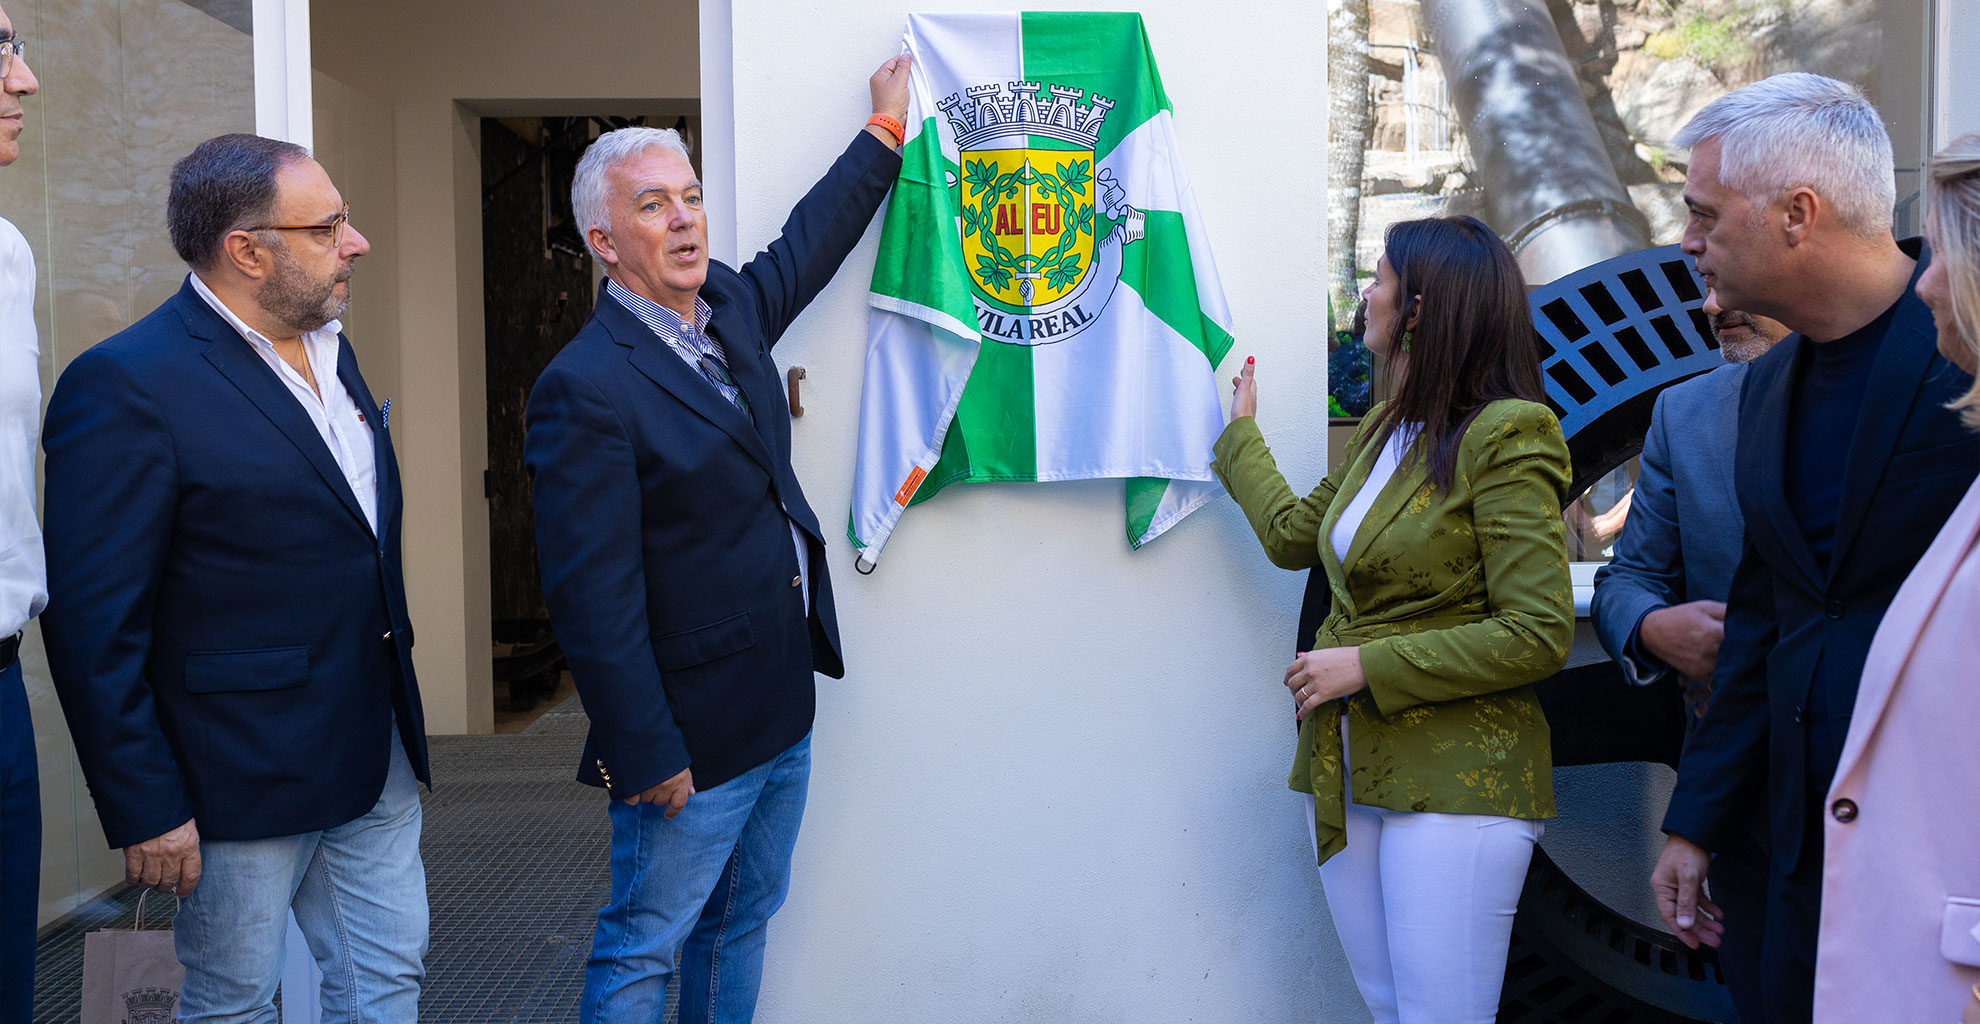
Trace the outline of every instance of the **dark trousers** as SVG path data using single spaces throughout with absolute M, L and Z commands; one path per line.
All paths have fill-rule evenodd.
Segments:
M 1763 953 L 1763 990 L 1770 1024 L 1806 1024 L 1811 1020 L 1822 889 L 1824 822 L 1821 800 L 1828 787 L 1825 776 L 1820 790 L 1815 791 L 1806 820 L 1801 851 L 1793 874 L 1785 875 L 1776 870 L 1770 872 L 1770 893 Z
M 32 1015 L 41 839 L 39 784 L 32 728 L 20 664 L 16 662 L 0 672 L 0 1024 L 27 1024 Z
M 1726 931 L 1717 953 L 1739 1024 L 1766 1024 L 1768 1018 L 1762 992 L 1764 943 L 1771 874 L 1766 849 L 1760 837 L 1749 835 L 1714 855 L 1708 876 L 1711 898 L 1722 912 Z

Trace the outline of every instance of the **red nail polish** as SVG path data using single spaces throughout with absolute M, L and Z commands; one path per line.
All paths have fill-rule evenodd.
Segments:
M 1249 356 L 1247 358 L 1247 364 L 1255 364 L 1255 357 Z

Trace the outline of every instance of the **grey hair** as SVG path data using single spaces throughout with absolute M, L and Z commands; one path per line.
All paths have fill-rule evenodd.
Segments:
M 610 232 L 611 222 L 605 175 L 613 168 L 652 148 L 662 148 L 676 152 L 692 166 L 692 159 L 679 133 L 675 130 L 636 126 L 618 129 L 605 133 L 591 143 L 582 156 L 575 171 L 572 186 L 572 205 L 578 231 L 590 248 L 589 229 L 596 226 Z
M 1951 305 L 1949 313 L 1960 342 L 1980 356 L 1980 133 L 1970 133 L 1956 140 L 1932 158 L 1929 165 L 1925 232 L 1932 249 L 1931 260 L 1942 263 Z M 1951 404 L 1968 426 L 1980 429 L 1980 378 L 1971 389 Z
M 1809 187 L 1835 210 L 1843 225 L 1863 237 L 1890 233 L 1896 193 L 1892 143 L 1880 114 L 1856 86 L 1812 73 L 1793 72 L 1774 75 L 1724 95 L 1704 108 L 1677 133 L 1673 142 L 1688 149 L 1710 140 L 1720 141 L 1719 182 L 1763 206 L 1774 202 L 1796 187 Z

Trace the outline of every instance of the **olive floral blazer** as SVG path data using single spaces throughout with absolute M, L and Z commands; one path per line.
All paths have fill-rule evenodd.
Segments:
M 1549 732 L 1532 684 L 1560 670 L 1573 640 L 1574 616 L 1561 510 L 1570 477 L 1569 455 L 1557 420 L 1546 405 L 1502 399 L 1480 411 L 1462 438 L 1452 489 L 1444 496 L 1428 481 L 1421 438 L 1371 505 L 1342 561 L 1327 538 L 1376 462 L 1379 446 L 1368 436 L 1380 410 L 1373 410 L 1351 442 L 1347 460 L 1303 499 L 1289 490 L 1252 418 L 1234 419 L 1216 442 L 1214 470 L 1252 524 L 1272 563 L 1291 570 L 1324 565 L 1333 601 L 1313 647 L 1359 647 L 1368 688 L 1305 717 L 1288 785 L 1314 795 L 1321 862 L 1345 847 L 1341 715 L 1347 717 L 1353 798 L 1357 804 L 1397 810 L 1501 815 L 1536 820 L 1554 815 Z

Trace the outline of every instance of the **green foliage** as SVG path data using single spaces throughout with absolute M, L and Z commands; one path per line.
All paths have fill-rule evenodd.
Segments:
M 1660 178 L 1664 176 L 1672 161 L 1672 154 L 1660 147 L 1645 144 L 1644 148 L 1649 149 L 1649 157 L 1648 162 L 1653 172 Z
M 1747 38 L 1746 18 L 1762 5 L 1746 4 L 1720 13 L 1696 12 L 1680 16 L 1672 28 L 1650 35 L 1645 44 L 1645 52 L 1661 59 L 1688 58 L 1707 68 L 1724 69 L 1745 63 L 1755 58 L 1756 52 Z

